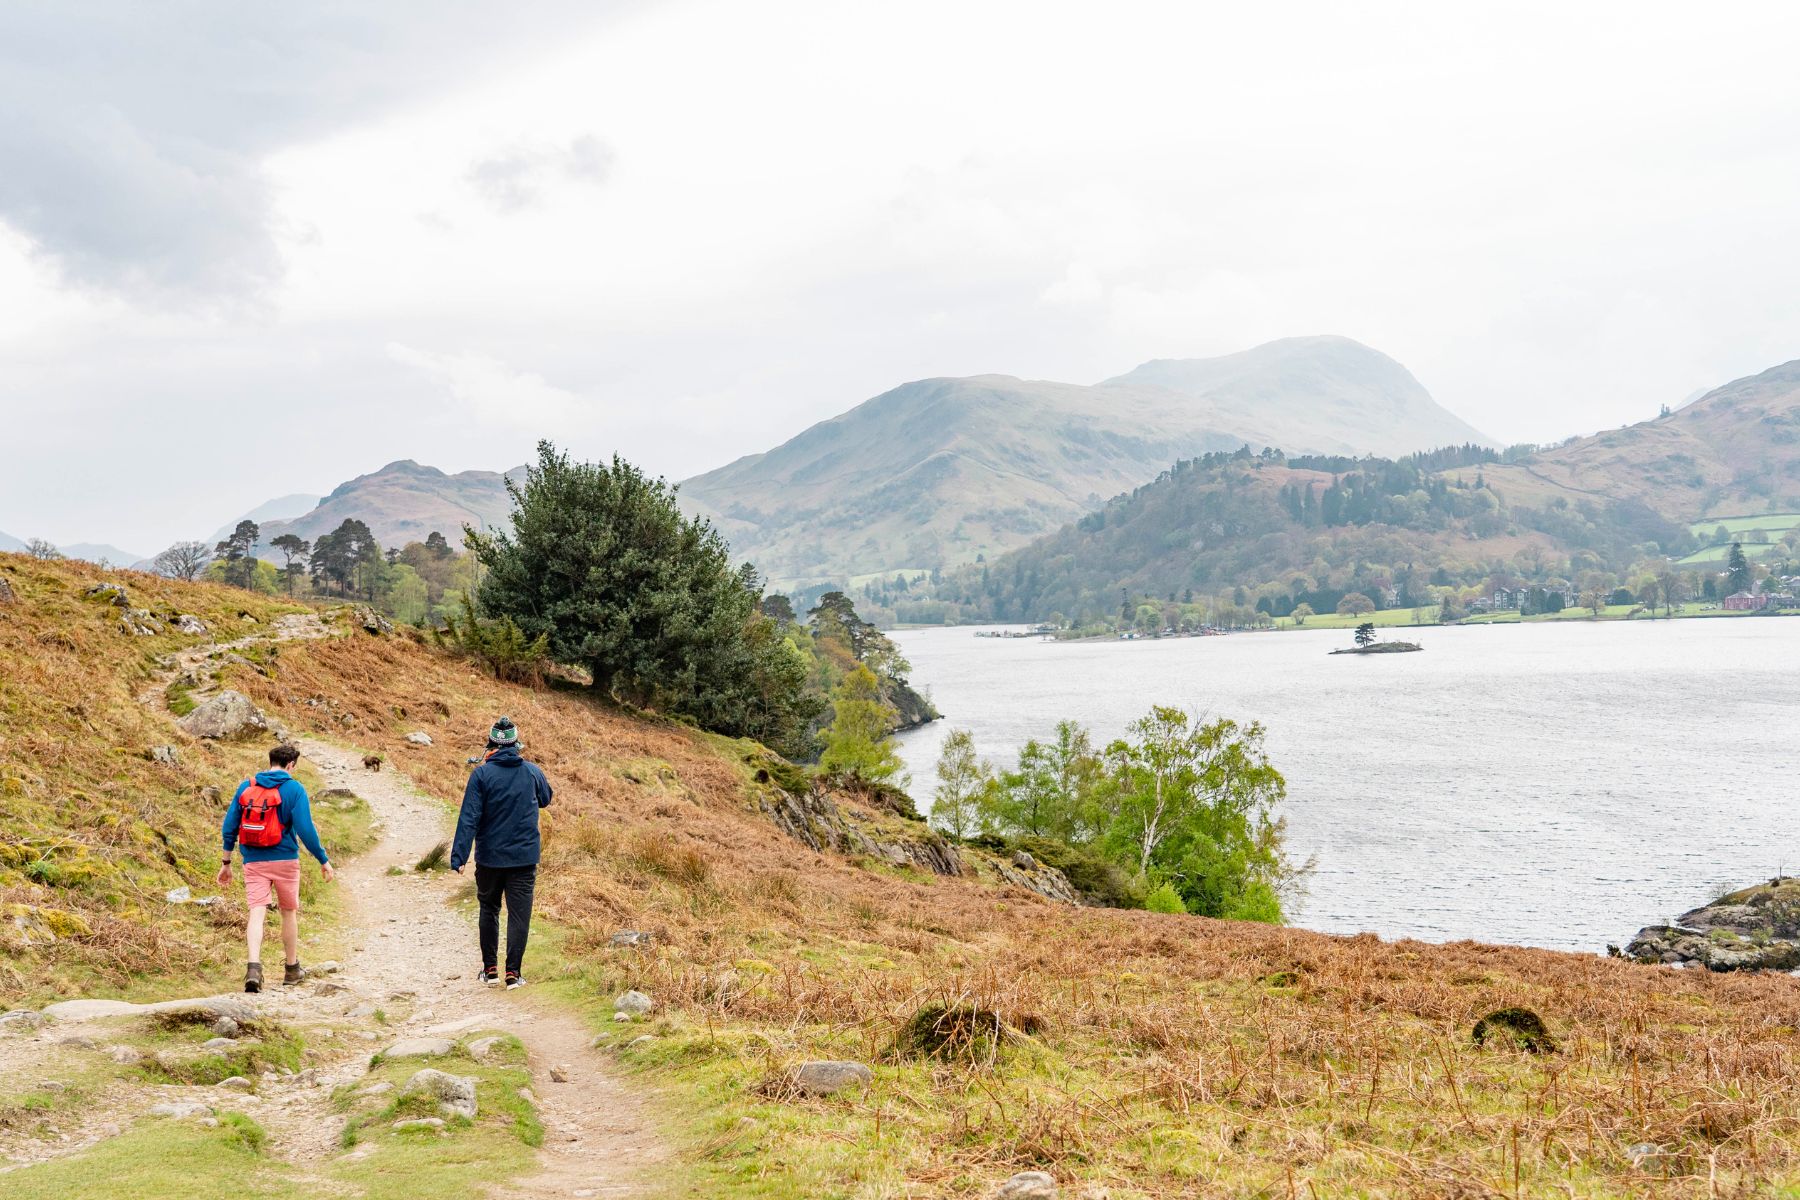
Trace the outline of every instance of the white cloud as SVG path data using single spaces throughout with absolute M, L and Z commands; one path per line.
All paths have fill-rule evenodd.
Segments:
M 398 343 L 388 343 L 385 353 L 394 361 L 425 373 L 453 403 L 450 420 L 488 429 L 495 427 L 549 429 L 568 423 L 580 415 L 584 402 L 573 393 L 553 385 L 536 373 L 516 370 L 495 359 L 471 353 L 447 354 L 429 352 Z

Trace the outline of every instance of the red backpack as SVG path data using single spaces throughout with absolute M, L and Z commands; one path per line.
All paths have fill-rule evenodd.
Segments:
M 285 833 L 280 811 L 281 798 L 279 788 L 264 787 L 252 781 L 240 795 L 240 815 L 239 842 L 245 846 L 260 848 L 274 847 L 283 840 Z

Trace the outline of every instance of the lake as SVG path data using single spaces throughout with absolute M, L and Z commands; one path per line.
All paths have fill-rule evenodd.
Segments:
M 1499 625 L 1382 631 L 1424 645 L 1418 654 L 1329 657 L 1328 650 L 1351 644 L 1348 631 L 1299 631 L 1160 641 L 1063 643 L 975 638 L 971 628 L 902 631 L 894 636 L 946 719 L 901 738 L 920 808 L 928 808 L 939 744 L 949 727 L 970 728 L 983 757 L 1010 764 L 1025 739 L 1047 736 L 1065 716 L 1087 725 L 1101 745 L 1156 703 L 1266 724 L 1268 754 L 1287 779 L 1288 846 L 1294 861 L 1316 860 L 1291 922 L 1312 929 L 1439 941 L 1462 939 L 1594 951 L 1736 887 L 1800 868 L 1800 797 L 1794 768 L 1800 747 L 1800 620 L 1778 618 Z

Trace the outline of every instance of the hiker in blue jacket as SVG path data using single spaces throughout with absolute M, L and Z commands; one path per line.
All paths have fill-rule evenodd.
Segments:
M 518 729 L 509 717 L 501 717 L 490 730 L 485 759 L 471 775 L 465 790 L 449 862 L 452 871 L 461 873 L 473 850 L 479 911 L 478 930 L 482 959 L 481 981 L 488 986 L 500 980 L 497 962 L 499 913 L 503 900 L 507 913 L 505 985 L 509 990 L 523 985 L 522 962 L 528 938 L 537 864 L 540 858 L 538 811 L 551 803 L 553 791 L 540 767 L 522 758 Z

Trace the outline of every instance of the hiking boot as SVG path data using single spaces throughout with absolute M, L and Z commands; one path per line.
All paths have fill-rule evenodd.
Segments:
M 500 982 L 500 974 L 498 968 L 493 966 L 486 966 L 480 971 L 479 980 L 485 986 L 491 986 Z
M 507 990 L 514 990 L 523 986 L 525 982 L 520 974 L 512 971 L 507 971 L 505 978 L 505 986 Z
M 245 978 L 244 989 L 245 993 L 261 993 L 263 982 L 263 971 L 260 963 L 251 963 L 247 965 Z
M 304 975 L 303 968 L 299 962 L 285 964 L 283 983 L 286 987 L 296 985 L 303 981 Z

